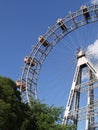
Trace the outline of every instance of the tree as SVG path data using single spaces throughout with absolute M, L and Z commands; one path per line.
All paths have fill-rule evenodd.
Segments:
M 21 98 L 20 93 L 17 89 L 15 82 L 8 78 L 4 77 L 0 77 L 0 130 L 74 130 L 76 129 L 72 126 L 67 126 L 61 125 L 62 118 L 62 114 L 63 110 L 62 108 L 58 108 L 53 106 L 49 106 L 38 101 L 36 101 L 32 99 L 31 102 L 31 106 L 28 105 L 21 102 Z
M 32 114 L 29 106 L 27 105 L 29 104 L 24 104 L 21 102 L 21 98 L 20 93 L 17 89 L 15 82 L 8 78 L 2 77 L 0 77 L 0 130 L 28 130 L 26 129 L 31 130 L 34 128 L 35 128 L 35 122 L 34 124 L 35 120 L 33 116 L 33 119 L 31 115 Z
M 34 117 L 35 115 L 36 123 L 36 130 L 75 130 L 76 127 L 72 125 L 64 126 L 66 125 L 61 125 L 63 113 L 63 109 L 61 106 L 60 108 L 52 106 L 49 107 L 48 105 L 41 103 L 38 101 L 32 100 L 31 103 L 31 108 L 33 115 Z

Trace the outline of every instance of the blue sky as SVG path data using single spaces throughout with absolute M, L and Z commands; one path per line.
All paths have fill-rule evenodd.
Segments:
M 85 4 L 88 5 L 90 4 L 90 0 L 0 0 L 0 62 L 0 75 L 8 77 L 14 80 L 15 81 L 20 78 L 21 74 L 21 68 L 23 67 L 24 63 L 23 61 L 24 57 L 30 53 L 33 45 L 37 42 L 38 37 L 46 32 L 49 26 L 55 24 L 58 18 L 62 18 L 66 16 L 69 12 L 70 11 L 74 11 L 80 8 L 80 6 Z M 76 50 L 78 47 L 82 47 L 86 49 L 88 45 L 94 43 L 95 40 L 98 39 L 98 32 L 96 26 L 98 26 L 98 23 L 95 23 L 91 25 L 88 25 L 79 29 L 63 39 L 52 51 L 46 59 L 41 70 L 41 72 L 39 76 L 38 87 L 38 93 L 40 100 L 50 105 L 63 106 L 65 107 L 72 82 L 75 67 L 76 61 L 75 54 Z
M 21 74 L 21 68 L 24 64 L 23 60 L 25 56 L 29 54 L 31 50 L 33 45 L 37 42 L 39 35 L 43 34 L 47 31 L 48 27 L 56 23 L 57 19 L 65 17 L 69 12 L 70 11 L 74 11 L 80 8 L 80 6 L 85 4 L 88 5 L 90 4 L 90 0 L 40 0 L 0 0 L 0 62 L 0 75 L 8 77 L 14 80 L 15 81 L 20 78 Z M 39 76 L 38 86 L 38 90 L 39 98 L 43 101 L 50 105 L 65 106 L 66 102 L 68 98 L 68 95 L 71 85 L 75 67 L 75 53 L 77 48 L 80 47 L 86 48 L 89 44 L 91 44 L 96 40 L 98 35 L 96 27 L 97 23 L 91 25 L 87 25 L 87 27 L 83 27 L 80 29 L 74 32 L 62 40 L 53 50 L 46 59 L 42 68 L 41 72 Z M 86 35 L 83 34 L 85 33 Z

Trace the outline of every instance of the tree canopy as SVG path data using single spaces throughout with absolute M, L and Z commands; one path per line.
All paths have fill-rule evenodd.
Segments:
M 69 126 L 62 125 L 63 112 L 63 108 L 61 107 L 57 108 L 59 107 L 51 106 L 49 106 L 45 104 L 32 100 L 31 103 L 31 109 L 33 113 L 34 111 L 34 115 L 36 120 L 37 130 L 75 130 L 76 127 L 72 125 L 67 125 Z
M 20 93 L 21 92 L 17 91 L 17 88 L 15 82 L 8 78 L 2 77 L 0 77 L 0 130 L 26 130 L 30 128 L 31 129 L 33 129 L 35 125 L 33 124 L 32 125 L 32 121 L 34 123 L 34 118 L 31 117 L 32 112 L 31 114 L 30 111 L 31 113 L 29 106 L 27 104 L 23 104 L 21 101 L 21 98 Z
M 17 89 L 15 82 L 8 78 L 4 77 L 0 77 L 0 130 L 75 130 L 75 127 L 70 125 L 71 126 L 67 126 L 61 125 L 62 118 L 62 114 L 63 110 L 62 108 L 58 108 L 53 106 L 49 106 L 38 101 L 36 101 L 32 99 L 31 102 L 31 106 L 30 106 L 27 104 L 22 103 L 21 100 L 20 92 Z

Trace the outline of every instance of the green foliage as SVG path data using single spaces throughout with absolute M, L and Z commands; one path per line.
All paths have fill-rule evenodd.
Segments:
M 17 91 L 16 90 L 16 85 L 11 79 L 7 78 L 0 77 L 0 99 L 2 99 L 6 102 L 8 103 L 9 102 L 15 100 L 21 100 L 20 95 L 21 94 Z
M 52 106 L 49 107 L 48 105 L 44 104 L 34 100 L 31 101 L 31 106 L 27 105 L 29 104 L 24 104 L 21 102 L 21 98 L 20 93 L 17 89 L 16 85 L 11 79 L 3 77 L 0 77 L 0 130 L 75 130 L 75 127 L 70 125 L 71 126 L 67 126 L 61 125 L 62 117 L 63 108 L 59 108 Z
M 58 108 L 59 107 L 50 106 L 50 107 L 45 104 L 41 103 L 37 101 L 32 100 L 31 103 L 31 108 L 33 115 L 34 117 L 35 115 L 36 123 L 36 130 L 75 130 L 75 127 L 71 125 L 69 126 L 61 125 L 63 110 L 63 108 L 62 107 Z
M 16 85 L 11 79 L 3 77 L 0 77 L 0 130 L 32 130 L 34 127 L 35 126 L 34 123 L 33 124 L 31 123 L 34 122 L 34 118 L 31 117 L 32 114 L 28 105 L 26 104 L 21 103 L 21 98 L 20 93 L 17 89 Z
M 6 78 L 0 77 L 0 128 L 2 128 L 2 130 L 8 130 L 13 128 L 13 127 L 17 128 L 17 124 L 16 123 L 20 124 L 18 123 L 20 122 L 16 121 L 17 119 L 16 112 L 16 108 L 18 110 L 18 107 L 16 107 L 15 101 L 16 103 L 20 101 L 19 92 L 16 93 L 16 86 L 14 82 L 8 78 Z M 20 111 L 17 111 L 18 112 Z

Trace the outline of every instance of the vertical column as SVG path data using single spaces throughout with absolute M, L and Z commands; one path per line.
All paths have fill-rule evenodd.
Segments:
M 94 125 L 94 96 L 93 83 L 90 83 L 88 87 L 88 105 L 87 103 L 88 106 L 86 120 L 86 130 L 95 130 Z M 94 77 L 92 73 L 91 70 L 89 70 L 89 75 L 91 81 L 92 79 L 93 81 Z
M 78 85 L 78 89 L 77 87 L 78 91 L 76 91 L 75 101 L 75 105 L 74 107 L 75 115 L 74 113 L 75 117 L 74 123 L 77 127 L 78 121 L 78 112 L 79 108 L 80 94 L 80 88 L 81 80 L 82 68 L 80 66 L 80 69 L 77 80 L 76 85 Z

